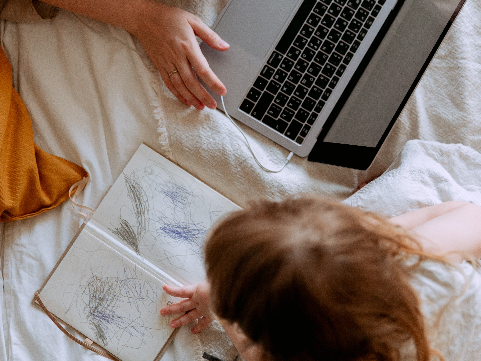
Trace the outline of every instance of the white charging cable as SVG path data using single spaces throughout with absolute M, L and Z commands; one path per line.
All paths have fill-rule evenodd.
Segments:
M 227 111 L 225 105 L 223 96 L 221 96 L 221 99 L 223 107 L 225 113 L 228 118 L 240 132 L 244 138 L 247 144 L 247 146 L 251 153 L 255 161 L 264 171 L 272 173 L 278 173 L 283 170 L 285 166 L 289 163 L 294 153 L 290 152 L 286 159 L 285 163 L 282 165 L 280 169 L 276 170 L 272 170 L 262 165 L 254 153 L 247 138 L 244 133 L 240 128 L 230 116 Z

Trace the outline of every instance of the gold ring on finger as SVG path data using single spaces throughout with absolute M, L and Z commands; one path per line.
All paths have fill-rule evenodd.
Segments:
M 175 70 L 174 70 L 168 74 L 169 79 L 171 76 L 172 75 L 179 72 L 178 71 L 177 69 Z

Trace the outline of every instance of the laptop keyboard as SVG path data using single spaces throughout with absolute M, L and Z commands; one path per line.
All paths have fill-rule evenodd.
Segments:
M 239 109 L 249 115 L 299 144 L 303 142 L 311 128 L 336 86 L 386 0 L 327 0 L 313 1 L 305 0 L 300 7 L 248 92 Z

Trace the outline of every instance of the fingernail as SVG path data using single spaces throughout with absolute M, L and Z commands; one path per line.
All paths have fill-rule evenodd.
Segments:
M 173 320 L 170 324 L 170 325 L 172 328 L 176 328 L 178 325 L 178 323 L 174 321 Z
M 226 41 L 222 40 L 217 44 L 221 47 L 228 47 L 230 46 Z

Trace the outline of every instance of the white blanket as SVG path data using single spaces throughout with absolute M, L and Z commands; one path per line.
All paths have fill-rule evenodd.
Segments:
M 347 198 L 358 184 L 384 172 L 395 159 L 407 140 L 419 138 L 444 143 L 461 143 L 472 148 L 434 143 L 419 143 L 415 153 L 412 146 L 388 175 L 375 180 L 348 201 L 367 208 L 376 203 L 376 211 L 389 215 L 451 199 L 474 200 L 481 165 L 473 154 L 481 149 L 480 102 L 477 95 L 481 87 L 480 65 L 481 61 L 481 2 L 468 0 L 464 8 L 371 168 L 363 172 L 314 163 L 295 157 L 281 174 L 266 174 L 256 166 L 236 129 L 219 112 L 188 109 L 172 97 L 162 84 L 136 42 L 122 30 L 63 12 L 51 23 L 21 25 L 5 24 L 1 31 L 2 44 L 14 68 L 14 82 L 32 117 L 35 140 L 43 149 L 84 166 L 93 178 L 79 201 L 94 209 L 142 141 L 171 159 L 240 205 L 257 196 L 276 198 L 300 192 L 314 192 L 342 199 Z M 38 289 L 77 230 L 81 220 L 66 202 L 57 209 L 28 220 L 0 225 L 2 253 L 0 352 L 0 360 L 17 361 L 44 360 L 80 360 L 103 359 L 83 349 L 64 336 L 43 313 L 31 305 L 33 293 Z M 190 338 L 185 327 L 166 357 L 170 360 L 201 360 L 199 353 L 209 336 L 200 339 Z M 263 162 L 280 164 L 287 153 L 261 136 L 246 130 Z M 211 24 L 223 1 L 205 1 L 181 2 Z M 405 197 L 383 204 L 379 198 L 393 199 L 389 191 L 397 182 L 406 183 Z M 221 346 L 210 346 L 227 356 Z M 417 169 L 416 177 L 409 178 L 413 169 Z M 437 170 L 446 169 L 442 178 Z M 426 191 L 415 192 L 420 187 Z

